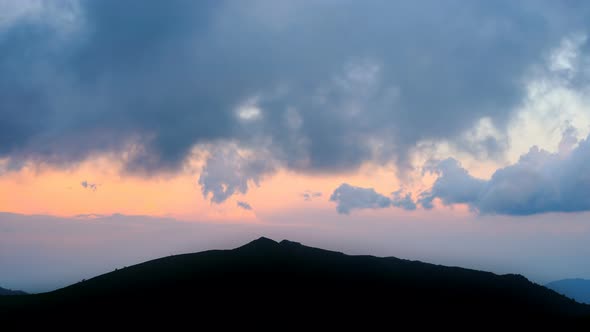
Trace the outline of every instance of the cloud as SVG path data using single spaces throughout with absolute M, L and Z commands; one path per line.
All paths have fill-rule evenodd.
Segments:
M 62 165 L 74 164 L 100 153 L 120 153 L 127 172 L 148 174 L 181 169 L 195 145 L 237 142 L 251 149 L 261 140 L 272 141 L 271 157 L 292 170 L 309 173 L 350 171 L 367 161 L 383 162 L 394 161 L 403 168 L 417 143 L 424 140 L 455 140 L 485 117 L 501 129 L 525 93 L 522 79 L 566 34 L 586 30 L 588 7 L 584 2 L 570 8 L 554 2 L 498 1 L 492 7 L 486 2 L 461 3 L 449 2 L 301 2 L 288 4 L 271 1 L 238 2 L 173 0 L 162 2 L 104 0 L 100 1 L 68 1 L 45 12 L 46 20 L 22 19 L 30 9 L 13 9 L 0 34 L 0 114 L 0 159 Z M 490 149 L 496 154 L 503 144 L 485 139 L 482 144 L 465 146 L 473 150 Z M 214 189 L 216 200 L 224 201 L 224 190 Z M 243 181 L 233 187 L 242 192 Z
M 49 28 L 63 30 L 67 30 L 68 26 L 74 24 L 74 20 L 79 13 L 80 8 L 78 0 L 56 0 L 52 1 L 38 0 L 21 0 L 17 1 L 3 0 L 0 3 L 0 34 L 2 30 L 9 29 L 13 26 L 19 24 L 33 24 L 44 25 Z
M 359 209 L 379 209 L 386 208 L 391 206 L 391 199 L 378 193 L 372 188 L 365 188 L 352 186 L 346 183 L 343 183 L 334 191 L 330 198 L 330 201 L 337 202 L 337 211 L 341 214 L 349 214 L 352 210 Z
M 452 141 L 466 153 L 497 158 L 508 146 L 503 136 L 508 121 L 527 95 L 526 81 L 537 65 L 551 58 L 556 68 L 573 76 L 574 62 L 588 54 L 588 42 L 583 38 L 564 44 L 562 53 L 551 53 L 566 37 L 588 29 L 589 5 L 583 2 L 568 7 L 558 3 L 499 0 L 492 6 L 485 2 L 462 3 L 448 2 L 304 2 L 287 4 L 261 0 L 246 4 L 238 2 L 174 0 L 147 4 L 142 0 L 0 2 L 0 47 L 0 158 L 13 165 L 40 164 L 67 166 L 104 153 L 121 158 L 125 172 L 146 175 L 182 170 L 195 146 L 212 147 L 199 180 L 203 194 L 218 204 L 237 193 L 246 193 L 249 187 L 280 167 L 306 174 L 350 172 L 367 162 L 396 163 L 399 169 L 407 168 L 417 145 L 425 141 Z M 250 151 L 253 156 L 217 152 L 228 144 L 237 144 L 236 149 Z M 389 198 L 396 207 L 412 208 L 408 195 Z M 498 132 L 473 131 L 483 122 Z M 572 79 L 571 85 L 585 84 L 586 79 Z M 425 195 L 423 205 L 433 202 Z M 458 198 L 444 196 L 451 202 Z
M 86 189 L 88 189 L 92 191 L 96 191 L 98 187 L 98 185 L 97 184 L 88 182 L 88 181 L 85 180 L 81 182 L 81 186 Z
M 212 150 L 201 172 L 198 182 L 201 186 L 203 197 L 210 198 L 212 203 L 221 203 L 225 201 L 235 193 L 240 193 L 245 194 L 252 184 L 258 186 L 260 181 L 264 175 L 271 173 L 275 170 L 272 160 L 268 159 L 265 155 L 261 155 L 256 152 L 241 150 L 235 145 L 230 144 L 222 147 L 217 147 Z
M 416 205 L 412 198 L 411 193 L 406 193 L 401 189 L 392 193 L 392 198 L 378 193 L 372 188 L 366 188 L 353 186 L 343 182 L 338 188 L 336 188 L 330 198 L 330 201 L 337 203 L 337 213 L 349 215 L 352 210 L 363 209 L 380 209 L 392 207 L 401 208 L 405 210 L 416 210 Z
M 433 207 L 433 200 L 440 197 L 444 204 L 448 205 L 461 203 L 472 204 L 482 190 L 485 186 L 485 181 L 471 176 L 460 164 L 456 159 L 449 158 L 442 161 L 425 166 L 425 170 L 437 174 L 438 177 L 430 191 L 424 192 L 420 194 L 419 204 L 428 209 Z
M 237 206 L 245 210 L 249 210 L 248 211 L 252 210 L 252 206 L 248 203 L 243 201 L 238 201 L 237 204 Z
M 439 175 L 431 190 L 421 194 L 418 202 L 426 208 L 431 208 L 433 199 L 439 198 L 445 206 L 460 203 L 466 204 L 472 209 L 482 214 L 527 215 L 549 212 L 574 212 L 590 210 L 590 151 L 590 142 L 588 137 L 578 143 L 573 129 L 567 128 L 564 132 L 559 151 L 552 153 L 534 146 L 514 164 L 497 170 L 489 180 L 478 179 L 472 176 L 454 159 L 444 160 L 431 166 L 430 170 Z
M 411 193 L 406 193 L 401 189 L 392 193 L 392 197 L 391 202 L 392 206 L 404 209 L 405 210 L 414 210 L 416 209 L 416 205 L 412 197 Z
M 302 194 L 301 194 L 304 200 L 307 201 L 311 201 L 316 198 L 318 198 L 322 196 L 322 192 L 319 192 L 307 190 Z

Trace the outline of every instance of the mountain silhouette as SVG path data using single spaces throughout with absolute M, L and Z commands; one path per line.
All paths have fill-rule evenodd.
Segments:
M 0 297 L 0 316 L 15 319 L 33 316 L 39 319 L 57 319 L 65 315 L 95 322 L 131 322 L 137 326 L 149 326 L 154 322 L 172 322 L 185 321 L 198 325 L 213 322 L 217 328 L 253 325 L 263 321 L 307 327 L 321 323 L 331 327 L 370 326 L 392 326 L 410 321 L 414 326 L 446 320 L 457 323 L 475 320 L 489 324 L 501 322 L 535 322 L 556 321 L 589 323 L 590 307 L 576 302 L 542 286 L 532 283 L 522 276 L 513 274 L 503 275 L 455 267 L 449 267 L 389 257 L 355 256 L 305 246 L 299 243 L 284 240 L 279 243 L 266 238 L 261 238 L 233 250 L 216 250 L 165 257 L 114 271 L 49 293 L 14 297 Z
M 26 293 L 22 291 L 16 290 L 5 289 L 1 287 L 0 288 L 0 296 L 9 295 L 26 295 Z
M 552 289 L 557 292 L 573 299 L 579 302 L 590 304 L 590 280 L 575 278 L 577 279 L 565 279 L 556 281 L 546 284 L 546 287 Z

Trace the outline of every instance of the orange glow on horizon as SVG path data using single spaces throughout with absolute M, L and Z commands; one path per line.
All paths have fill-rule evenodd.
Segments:
M 187 170 L 174 175 L 147 177 L 124 175 L 120 172 L 120 164 L 106 157 L 98 157 L 68 169 L 43 168 L 37 169 L 26 167 L 17 172 L 7 173 L 0 177 L 0 211 L 24 214 L 43 214 L 59 216 L 73 216 L 85 214 L 96 214 L 107 215 L 117 213 L 129 215 L 145 215 L 172 218 L 189 221 L 246 222 L 251 223 L 261 222 L 259 215 L 272 215 L 286 210 L 311 209 L 331 209 L 335 213 L 335 204 L 328 199 L 334 189 L 345 182 L 355 186 L 371 187 L 383 195 L 388 195 L 401 187 L 392 168 L 366 165 L 353 174 L 321 175 L 304 175 L 285 170 L 264 178 L 259 188 L 252 184 L 246 195 L 235 195 L 222 204 L 213 204 L 203 197 L 198 182 L 198 173 Z M 430 186 L 435 177 L 427 176 L 418 183 L 404 186 L 415 195 Z M 302 194 L 307 191 L 322 192 L 322 196 L 309 201 L 304 200 Z M 247 201 L 253 208 L 252 212 L 237 207 L 236 201 Z M 469 213 L 467 207 L 458 206 L 451 208 L 459 213 Z M 96 185 L 96 190 L 81 186 L 82 180 Z M 400 213 L 398 209 L 392 208 L 389 213 Z M 419 209 L 410 213 L 424 213 Z M 436 209 L 442 207 L 435 202 Z

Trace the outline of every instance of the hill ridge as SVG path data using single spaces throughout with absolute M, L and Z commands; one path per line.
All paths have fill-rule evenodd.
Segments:
M 438 265 L 389 257 L 353 255 L 306 246 L 300 243 L 287 240 L 277 242 L 264 236 L 234 249 L 206 251 L 160 258 L 117 270 L 49 293 L 25 296 L 18 302 L 0 298 L 0 315 L 7 310 L 13 315 L 33 313 L 43 315 L 66 311 L 81 315 L 92 315 L 93 311 L 114 314 L 132 309 L 142 313 L 150 312 L 163 317 L 172 317 L 181 312 L 188 314 L 196 311 L 206 316 L 216 314 L 213 308 L 229 308 L 227 314 L 240 315 L 247 313 L 256 316 L 261 312 L 279 316 L 298 312 L 310 317 L 329 308 L 349 318 L 358 317 L 386 319 L 394 311 L 397 317 L 406 318 L 422 315 L 433 317 L 452 317 L 458 313 L 483 319 L 562 319 L 590 317 L 590 306 L 580 304 L 540 285 L 531 282 L 523 276 L 515 274 L 498 275 L 490 272 Z M 263 301 L 278 296 L 287 300 L 278 305 L 273 301 Z M 245 302 L 251 305 L 232 307 L 227 305 Z

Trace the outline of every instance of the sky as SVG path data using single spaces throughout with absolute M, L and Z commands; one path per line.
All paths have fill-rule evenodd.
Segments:
M 281 1 L 271 0 L 230 1 L 0 0 L 0 287 L 42 292 L 145 260 L 178 253 L 238 246 L 262 235 L 350 253 L 397 257 L 504 273 L 520 273 L 539 284 L 570 277 L 590 278 L 590 268 L 585 259 L 590 253 L 590 88 L 590 5 L 585 1 L 370 1 L 327 0 Z

